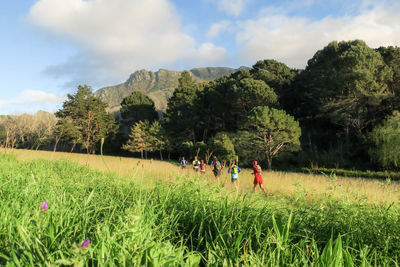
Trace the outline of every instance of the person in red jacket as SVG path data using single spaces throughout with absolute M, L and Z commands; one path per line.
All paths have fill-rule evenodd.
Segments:
M 201 174 L 205 174 L 206 170 L 206 163 L 204 163 L 204 160 L 201 160 L 200 167 L 200 172 Z
M 259 166 L 257 161 L 253 161 L 253 173 L 251 173 L 255 176 L 253 184 L 254 184 L 254 192 L 256 192 L 257 183 L 259 186 L 263 191 L 266 197 L 267 197 L 267 193 L 265 188 L 263 186 L 263 180 L 261 174 L 262 174 L 262 170 L 260 166 Z

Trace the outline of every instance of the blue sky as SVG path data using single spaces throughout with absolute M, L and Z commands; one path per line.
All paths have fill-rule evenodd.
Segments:
M 376 1 L 366 0 L 345 1 L 341 0 L 200 0 L 194 1 L 174 0 L 3 0 L 0 9 L 0 47 L 1 51 L 0 70 L 1 80 L 0 93 L 0 114 L 19 114 L 24 112 L 33 113 L 40 109 L 53 112 L 60 108 L 67 93 L 73 93 L 78 83 L 92 86 L 94 90 L 125 81 L 132 72 L 141 69 L 157 70 L 161 68 L 180 70 L 208 66 L 227 66 L 231 67 L 250 66 L 260 59 L 273 58 L 297 68 L 304 68 L 308 60 L 317 51 L 333 40 L 363 39 L 372 47 L 400 45 L 400 4 L 393 0 Z

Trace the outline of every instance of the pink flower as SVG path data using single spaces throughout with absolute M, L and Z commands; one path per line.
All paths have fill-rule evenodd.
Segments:
M 43 201 L 41 204 L 41 210 L 47 211 L 48 209 L 48 202 L 47 201 Z
M 90 241 L 87 237 L 83 243 L 82 243 L 81 247 L 89 247 L 90 243 Z

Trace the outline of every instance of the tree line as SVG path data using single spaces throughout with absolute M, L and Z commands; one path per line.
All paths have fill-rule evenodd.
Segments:
M 332 42 L 318 52 L 308 61 L 305 70 L 294 69 L 274 60 L 260 60 L 248 71 L 242 70 L 210 82 L 196 83 L 187 70 L 182 73 L 178 86 L 169 100 L 167 110 L 160 116 L 156 111 L 152 100 L 137 90 L 122 101 L 120 115 L 116 118 L 106 112 L 106 105 L 93 95 L 89 86 L 79 86 L 75 95 L 69 95 L 61 110 L 56 113 L 57 121 L 52 133 L 55 150 L 58 142 L 70 143 L 71 148 L 92 153 L 98 150 L 101 138 L 106 138 L 106 147 L 116 153 L 127 151 L 146 157 L 148 152 L 153 157 L 199 156 L 207 161 L 213 154 L 226 161 L 238 157 L 243 163 L 258 160 L 270 168 L 274 166 L 315 166 L 370 169 L 398 169 L 400 153 L 396 146 L 400 141 L 400 48 L 392 47 L 369 48 L 364 41 L 356 40 L 345 42 Z

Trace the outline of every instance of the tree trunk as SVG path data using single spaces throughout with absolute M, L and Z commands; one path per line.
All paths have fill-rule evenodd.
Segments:
M 196 141 L 195 130 L 193 129 L 191 129 L 191 132 L 194 144 Z
M 348 155 L 350 150 L 350 130 L 348 125 L 346 125 L 345 130 L 345 148 L 346 156 L 348 159 Z
M 168 159 L 170 162 L 171 158 L 170 155 L 171 157 L 171 152 L 169 150 L 168 153 Z
M 7 151 L 7 149 L 9 145 L 9 133 L 7 130 L 6 135 L 5 148 Z
M 53 152 L 56 152 L 57 146 L 60 140 L 60 139 L 56 137 L 56 141 L 54 147 Z
M 12 141 L 11 146 L 11 150 L 13 150 L 16 142 L 17 140 L 15 137 Z
M 203 141 L 206 140 L 207 136 L 207 128 L 205 128 L 203 132 Z
M 272 156 L 267 156 L 268 168 L 270 171 L 272 168 Z
M 147 151 L 145 151 L 145 155 L 146 161 L 148 157 L 147 156 Z
M 162 162 L 163 159 L 162 150 L 160 148 L 160 158 Z
M 74 150 L 76 145 L 76 142 L 74 142 L 72 148 L 71 148 L 70 152 L 71 154 Z
M 141 150 L 141 159 L 143 159 L 143 150 Z

